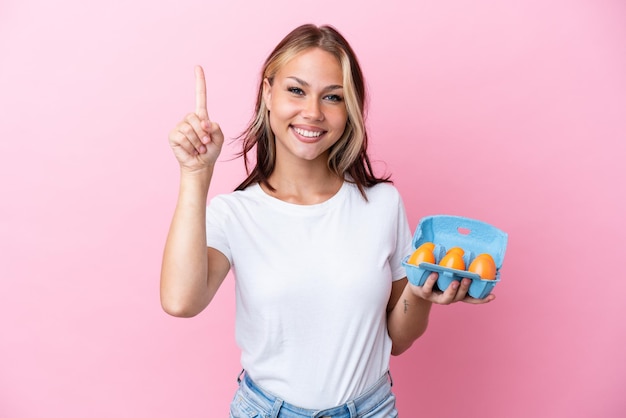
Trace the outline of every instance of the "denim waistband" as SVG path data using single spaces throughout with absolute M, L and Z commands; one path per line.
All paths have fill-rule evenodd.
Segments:
M 364 414 L 373 409 L 391 394 L 391 388 L 393 384 L 390 373 L 386 372 L 376 383 L 369 388 L 361 395 L 356 398 L 338 406 L 323 410 L 315 410 L 302 408 L 288 403 L 274 395 L 264 390 L 255 384 L 245 371 L 242 371 L 238 378 L 241 389 L 254 396 L 268 411 L 271 418 L 279 418 L 285 415 L 292 417 L 299 417 L 320 418 L 324 417 L 341 418 L 353 418 Z M 281 414 L 281 410 L 287 414 Z

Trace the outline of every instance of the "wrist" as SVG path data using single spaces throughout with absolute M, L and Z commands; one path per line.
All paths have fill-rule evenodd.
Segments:
M 405 302 L 413 306 L 419 307 L 425 309 L 430 309 L 433 302 L 427 299 L 422 296 L 421 292 L 417 293 L 414 289 L 414 286 L 409 283 L 405 288 L 402 297 Z
M 209 180 L 212 175 L 214 170 L 214 164 L 204 166 L 195 168 L 190 168 L 180 165 L 180 174 L 181 178 L 200 179 L 209 178 Z
M 189 196 L 189 193 L 194 196 L 202 195 L 204 199 L 206 199 L 213 172 L 213 166 L 210 166 L 199 169 L 189 170 L 181 168 L 180 177 L 180 194 L 183 195 Z

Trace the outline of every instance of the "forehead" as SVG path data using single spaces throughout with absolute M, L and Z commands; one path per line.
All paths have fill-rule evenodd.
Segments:
M 276 76 L 280 78 L 296 77 L 304 80 L 308 82 L 319 81 L 330 81 L 336 84 L 342 82 L 342 68 L 339 60 L 332 54 L 320 48 L 311 48 L 300 52 L 287 61 L 278 71 Z

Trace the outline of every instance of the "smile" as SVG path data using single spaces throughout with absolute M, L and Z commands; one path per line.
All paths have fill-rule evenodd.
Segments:
M 311 131 L 300 128 L 298 128 L 294 127 L 293 129 L 297 134 L 307 138 L 316 138 L 322 135 L 324 131 Z

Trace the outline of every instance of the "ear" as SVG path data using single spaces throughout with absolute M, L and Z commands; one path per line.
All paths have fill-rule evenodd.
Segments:
M 267 78 L 264 78 L 263 83 L 263 98 L 266 108 L 271 111 L 271 90 L 272 86 Z

